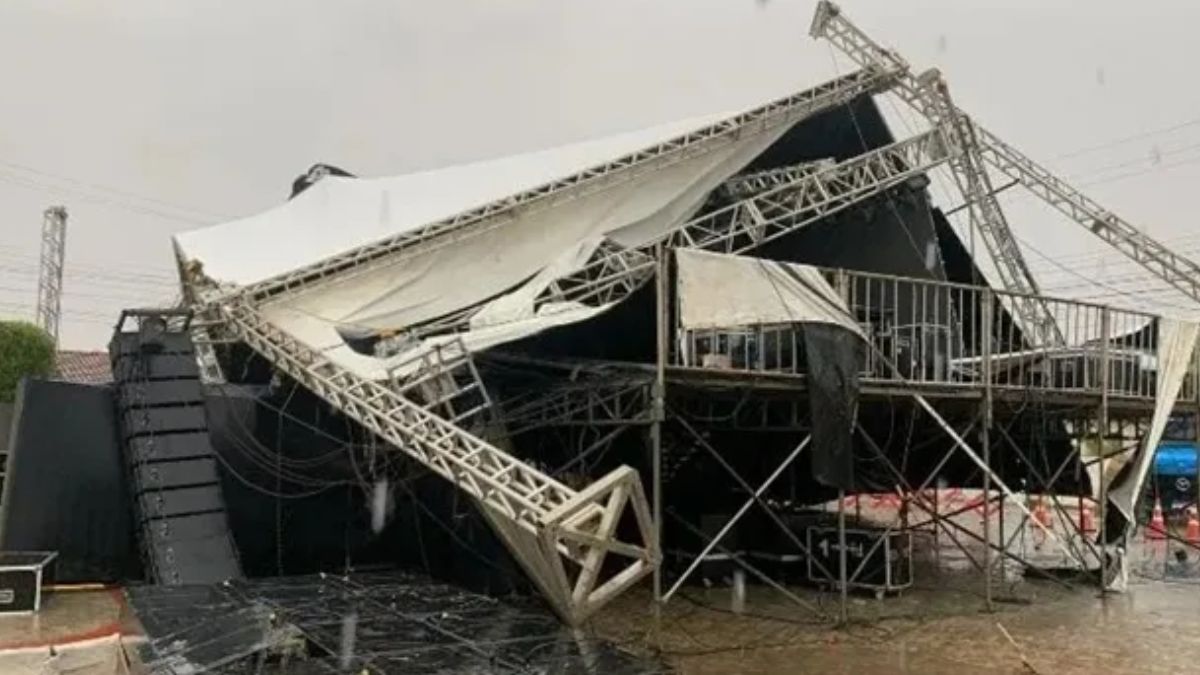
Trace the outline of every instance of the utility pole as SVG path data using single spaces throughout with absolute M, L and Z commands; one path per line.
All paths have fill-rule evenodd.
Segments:
M 54 206 L 44 210 L 38 292 L 37 315 L 38 323 L 51 337 L 57 349 L 61 314 L 61 299 L 64 263 L 67 214 L 66 208 L 62 206 Z

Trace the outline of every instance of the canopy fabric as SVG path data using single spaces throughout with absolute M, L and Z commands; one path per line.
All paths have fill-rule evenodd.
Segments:
M 1157 352 L 1158 369 L 1157 373 L 1155 406 L 1151 420 L 1151 424 L 1131 467 L 1113 487 L 1108 494 L 1109 503 L 1121 513 L 1129 524 L 1134 523 L 1136 505 L 1163 434 L 1174 407 L 1184 380 L 1193 362 L 1193 357 L 1200 329 L 1199 323 L 1160 317 Z
M 676 252 L 678 271 L 680 325 L 687 330 L 700 330 L 752 325 L 814 322 L 838 325 L 865 339 L 864 333 L 849 311 L 845 302 L 825 279 L 820 270 L 812 266 L 678 248 Z
M 617 248 L 635 248 L 660 238 L 695 215 L 711 192 L 775 142 L 796 120 L 783 118 L 743 129 L 735 136 L 625 169 L 608 184 L 496 215 L 485 227 L 470 228 L 397 260 L 381 261 L 266 301 L 259 309 L 275 325 L 336 363 L 363 377 L 378 378 L 406 374 L 395 369 L 420 351 L 445 340 L 461 339 L 471 352 L 530 336 L 549 328 L 587 319 L 609 308 L 568 303 L 536 304 L 539 294 L 556 280 L 579 270 L 603 241 Z M 723 116 L 709 116 L 550 150 L 394 178 L 366 179 L 327 177 L 278 208 L 253 217 L 178 235 L 175 243 L 182 262 L 199 262 L 205 275 L 221 284 L 247 285 L 312 264 L 365 243 L 419 228 L 717 122 Z M 467 310 L 470 330 L 453 336 L 429 338 L 388 359 L 360 354 L 347 347 L 338 330 L 397 331 Z
M 259 214 L 174 235 L 175 244 L 183 260 L 202 262 L 205 274 L 219 283 L 247 285 L 294 270 L 354 248 L 421 227 L 538 186 L 704 126 L 727 115 L 717 114 L 687 119 L 638 130 L 542 150 L 389 177 L 367 178 L 325 177 L 293 199 Z

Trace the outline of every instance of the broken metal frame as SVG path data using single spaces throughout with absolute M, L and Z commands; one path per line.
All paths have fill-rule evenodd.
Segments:
M 356 378 L 265 320 L 254 305 L 285 293 L 302 292 L 316 284 L 343 280 L 502 225 L 513 211 L 542 207 L 629 180 L 737 136 L 745 128 L 793 122 L 820 109 L 847 103 L 858 95 L 881 92 L 908 68 L 879 67 L 874 53 L 863 71 L 652 148 L 410 233 L 372 244 L 243 289 L 214 289 L 206 297 L 207 309 L 215 308 L 227 328 L 281 369 L 383 437 L 479 499 L 483 512 L 554 607 L 569 622 L 578 623 L 609 598 L 658 566 L 658 534 L 635 472 L 621 468 L 579 493 L 527 466 L 383 384 Z M 658 241 L 659 266 L 670 246 L 700 246 L 733 252 L 744 251 L 922 173 L 951 155 L 961 156 L 965 133 L 948 140 L 939 127 L 921 141 L 937 140 L 937 152 L 900 165 L 882 161 L 854 176 L 869 182 L 851 180 L 840 204 L 813 177 L 829 177 L 819 168 L 805 177 L 813 192 L 793 184 L 758 193 L 751 200 L 705 216 Z M 1100 210 L 976 127 L 981 156 L 1005 172 L 1034 182 L 1041 195 L 1082 223 L 1081 212 L 1094 219 L 1088 225 L 1103 237 L 1114 238 L 1134 260 L 1159 266 L 1160 277 L 1200 298 L 1200 269 L 1184 259 L 1169 258 L 1137 232 L 1122 229 L 1124 222 Z M 640 285 L 629 280 L 650 265 L 644 251 L 621 250 L 608 241 L 579 284 L 557 283 L 541 301 L 602 297 L 612 289 L 620 297 Z M 620 514 L 630 500 L 643 538 L 641 547 L 613 541 Z M 915 401 L 941 422 L 948 433 L 987 475 L 991 469 L 920 394 L 914 394 Z M 604 583 L 598 583 L 604 559 L 612 551 L 635 561 Z M 661 332 L 653 428 L 661 428 L 663 348 Z M 655 512 L 660 510 L 660 449 L 655 452 Z M 912 147 L 913 138 L 875 153 Z M 870 175 L 875 167 L 891 171 L 891 179 Z M 563 562 L 578 564 L 578 575 L 567 575 Z M 812 213 L 809 221 L 799 221 L 804 208 Z M 1012 492 L 996 478 L 1003 494 Z M 1186 278 L 1177 268 L 1188 263 Z M 962 114 L 951 107 L 951 118 Z
M 983 507 L 988 510 L 993 503 L 1014 497 L 1014 493 L 993 473 L 990 452 L 995 443 L 991 440 L 987 440 L 983 449 L 983 457 L 964 440 L 971 432 L 971 427 L 960 433 L 950 427 L 943 417 L 935 411 L 925 398 L 921 396 L 921 391 L 896 373 L 894 364 L 889 364 L 896 376 L 892 383 L 896 386 L 896 393 L 912 398 L 916 404 L 941 423 L 948 436 L 954 439 L 955 443 L 924 482 L 922 487 L 910 492 L 909 504 L 929 514 L 932 518 L 936 529 L 943 532 L 968 556 L 973 565 L 984 572 L 986 585 L 985 594 L 989 607 L 992 594 L 991 587 L 991 575 L 994 570 L 995 565 L 986 560 L 981 563 L 970 554 L 960 537 L 968 537 L 976 541 L 987 544 L 984 555 L 989 556 L 993 553 L 998 553 L 1001 559 L 1013 560 L 1038 573 L 1042 572 L 1034 563 L 1013 552 L 1010 547 L 1016 537 L 1028 523 L 1045 530 L 1041 523 L 1032 517 L 1032 512 L 1019 500 L 1015 501 L 1022 512 L 1021 522 L 1010 539 L 1002 529 L 997 543 L 990 532 L 981 537 L 977 533 L 967 530 L 951 520 L 953 514 L 938 513 L 936 508 L 931 509 L 923 497 L 923 490 L 927 488 L 945 463 L 957 452 L 965 452 L 982 472 L 988 482 L 995 480 L 999 486 L 998 494 L 989 488 L 984 491 Z M 993 375 L 988 373 L 981 381 L 976 383 L 973 388 L 982 393 L 980 411 L 977 420 L 986 419 L 990 421 L 992 416 L 987 414 L 993 404 L 992 397 L 988 395 L 993 387 Z M 1053 532 L 1045 531 L 1046 536 L 1059 542 L 1070 559 L 1082 562 L 1083 554 L 1070 542 L 1065 542 Z M 1099 368 L 1100 372 L 1107 372 L 1110 368 L 1109 353 L 1103 346 L 1107 341 L 1101 341 Z M 1051 485 L 1055 483 L 1072 461 L 1074 452 L 1054 470 L 1049 480 Z M 985 370 L 988 370 L 992 355 L 990 351 L 991 340 L 984 339 L 980 341 L 985 347 Z M 997 329 L 991 320 L 984 318 L 986 335 L 992 334 Z M 684 416 L 677 411 L 672 411 L 671 419 L 683 422 L 685 429 L 689 427 Z M 601 364 L 592 364 L 588 369 L 588 373 L 602 373 L 606 368 Z M 665 311 L 661 306 L 667 303 L 660 303 L 658 311 L 660 320 L 665 320 Z M 989 307 L 999 300 L 985 298 L 982 306 Z M 1029 388 L 1027 396 L 1037 396 L 1041 391 L 1035 388 Z M 1080 401 L 1091 400 L 1092 394 L 1083 393 L 1080 397 Z M 656 489 L 662 489 L 661 474 L 659 480 L 652 481 Z M 1037 480 L 1046 480 L 1038 471 L 1031 471 Z M 1023 464 L 1030 464 L 1029 458 L 1022 453 L 1020 457 Z M 754 489 L 742 482 L 745 492 L 753 493 Z M 1056 507 L 1060 516 L 1066 513 L 1058 502 Z M 1109 311 L 1107 307 L 1101 307 L 1102 315 L 1107 316 Z M 1108 391 L 1107 383 L 1102 381 L 1101 391 Z M 659 347 L 659 355 L 667 353 L 666 347 Z M 754 570 L 750 573 L 760 578 L 761 571 Z M 1075 520 L 1063 518 L 1064 522 L 1075 524 Z M 984 312 L 981 317 L 989 317 L 992 312 Z M 707 452 L 716 453 L 715 449 L 710 446 Z M 1003 436 L 1006 432 L 1001 428 L 997 429 Z M 985 296 L 992 292 L 982 289 Z M 559 366 L 571 371 L 566 364 Z M 881 361 L 889 363 L 884 356 Z M 745 561 L 734 560 L 740 564 Z M 703 444 L 696 447 L 704 448 Z M 597 383 L 589 386 L 599 386 Z M 905 487 L 912 488 L 905 483 Z M 1101 396 L 1102 401 L 1106 398 Z
M 960 109 L 952 106 L 952 111 L 973 134 L 975 146 L 983 162 L 1020 184 L 1036 196 L 1193 300 L 1200 301 L 1200 265 L 1157 241 L 1132 224 L 1113 213 L 973 121 Z M 895 52 L 880 45 L 847 19 L 835 3 L 822 0 L 815 11 L 810 33 L 814 38 L 824 38 L 859 65 L 883 66 L 899 74 L 892 90 L 904 102 L 928 119 L 938 119 L 935 102 L 926 95 L 918 78 L 914 77 L 906 61 Z
M 229 330 L 282 371 L 378 436 L 451 482 L 477 501 L 483 514 L 556 612 L 569 624 L 579 624 L 616 595 L 652 572 L 660 560 L 647 502 L 636 470 L 621 466 L 579 492 L 520 461 L 396 390 L 395 383 L 368 380 L 334 365 L 321 354 L 272 324 L 253 307 L 236 300 L 215 305 Z M 616 528 L 626 510 L 633 514 L 639 539 L 636 544 L 618 540 Z M 611 553 L 624 559 L 618 571 L 602 579 L 604 565 Z M 433 401 L 435 410 L 446 399 L 444 395 Z M 448 376 L 446 386 L 456 386 Z
M 268 321 L 258 310 L 262 304 L 283 294 L 299 293 L 323 282 L 341 282 L 365 272 L 503 225 L 518 208 L 523 213 L 604 189 L 741 138 L 749 130 L 757 133 L 796 121 L 890 85 L 891 73 L 872 67 L 639 152 L 415 231 L 394 237 L 245 288 L 223 288 L 205 278 L 201 269 L 179 262 L 186 289 L 200 313 L 215 313 L 228 331 L 244 341 L 273 364 L 365 426 L 464 489 L 484 506 L 482 511 L 542 591 L 568 622 L 578 623 L 610 597 L 658 567 L 657 533 L 648 513 L 636 471 L 621 469 L 579 494 L 459 427 L 460 417 L 445 417 L 441 408 L 463 392 L 453 372 L 431 366 L 412 383 L 372 381 L 347 371 Z M 767 228 L 806 208 L 814 220 L 833 211 L 815 207 L 804 191 L 782 200 L 778 189 L 757 197 L 767 209 L 785 210 L 766 222 L 754 221 L 748 231 L 752 240 L 764 241 Z M 621 264 L 613 281 L 600 285 L 624 297 L 643 282 L 630 269 L 649 263 L 646 251 L 623 251 L 607 240 L 595 252 Z M 862 173 L 877 191 L 898 183 L 894 174 L 917 170 L 922 162 L 900 167 L 886 157 L 879 177 L 868 163 Z M 621 513 L 630 499 L 642 536 L 641 548 L 614 541 Z M 600 568 L 609 551 L 625 555 L 635 561 L 597 589 Z M 571 278 L 555 280 L 550 295 L 575 296 Z M 938 138 L 938 153 L 946 153 L 938 130 L 902 147 L 911 148 Z M 562 557 L 579 565 L 579 573 L 570 582 Z M 660 270 L 665 265 L 666 241 L 656 242 Z M 836 208 L 843 208 L 865 195 L 851 191 Z M 585 277 L 578 285 L 586 289 L 597 285 Z M 659 472 L 661 450 L 655 450 L 655 473 Z M 470 363 L 473 385 L 479 377 Z M 659 384 L 664 360 L 660 349 Z M 662 497 L 655 491 L 656 513 Z M 484 391 L 482 408 L 491 405 Z M 661 404 L 661 385 L 654 392 Z M 658 431 L 660 413 L 652 421 Z M 439 405 L 421 405 L 431 398 Z M 850 180 L 851 189 L 863 187 Z

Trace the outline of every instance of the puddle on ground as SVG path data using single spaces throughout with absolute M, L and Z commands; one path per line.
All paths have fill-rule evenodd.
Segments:
M 982 560 L 982 544 L 961 551 L 943 535 L 919 534 L 914 543 L 914 586 L 898 594 L 884 597 L 851 594 L 847 607 L 850 623 L 840 628 L 834 626 L 841 607 L 838 594 L 800 585 L 787 588 L 808 607 L 802 607 L 766 585 L 753 585 L 748 588 L 745 615 L 731 612 L 731 590 L 719 580 L 711 586 L 685 586 L 655 621 L 649 592 L 631 592 L 619 598 L 593 621 L 597 633 L 635 651 L 661 652 L 680 673 L 920 673 L 924 674 L 1057 673 L 1196 673 L 1200 659 L 1200 552 L 1178 541 L 1137 541 L 1130 551 L 1128 592 L 1101 596 L 1094 577 L 1083 575 L 1050 581 L 1021 573 L 1021 564 L 1012 561 L 993 575 L 993 611 L 986 610 L 984 579 L 967 554 Z M 1068 561 L 1063 548 L 1087 546 L 1058 523 L 1054 536 L 1014 528 L 1022 520 L 1019 508 L 1005 509 L 1012 551 L 1052 568 Z M 980 532 L 984 523 L 976 512 L 955 520 Z

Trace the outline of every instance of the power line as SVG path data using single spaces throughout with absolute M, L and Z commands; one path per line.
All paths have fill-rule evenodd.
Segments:
M 1026 247 L 1035 254 L 1070 274 L 1101 287 L 1111 290 L 1116 294 L 1137 300 L 1138 298 L 1119 288 L 1114 287 L 1095 279 L 1089 277 L 1060 263 L 1044 253 L 1030 243 L 1014 233 L 1014 238 L 1018 240 L 1023 247 Z M 1176 305 L 1167 305 L 1183 310 L 1187 310 L 1192 309 Z
M 1107 149 L 1153 136 L 1176 131 L 1193 126 L 1200 125 L 1200 118 L 1195 118 L 1167 127 L 1138 133 L 1104 142 L 1100 144 L 1083 148 L 1053 157 L 1052 160 L 1064 160 Z
M 89 190 L 107 193 L 128 200 L 132 199 L 182 212 L 198 215 L 206 219 L 219 220 L 230 220 L 229 216 L 191 207 L 183 206 L 123 189 L 86 181 L 45 171 L 28 165 L 0 159 L 0 166 L 5 167 L 9 170 L 27 173 L 58 181 L 74 184 Z
M 213 219 L 202 219 L 169 212 L 164 210 L 117 199 L 84 192 L 80 190 L 54 185 L 49 185 L 23 177 L 4 173 L 0 173 L 0 181 L 28 189 L 40 191 L 59 196 L 66 194 L 73 194 L 80 200 L 113 207 L 147 215 L 152 215 L 180 222 L 184 222 L 196 225 L 205 225 L 213 223 Z

